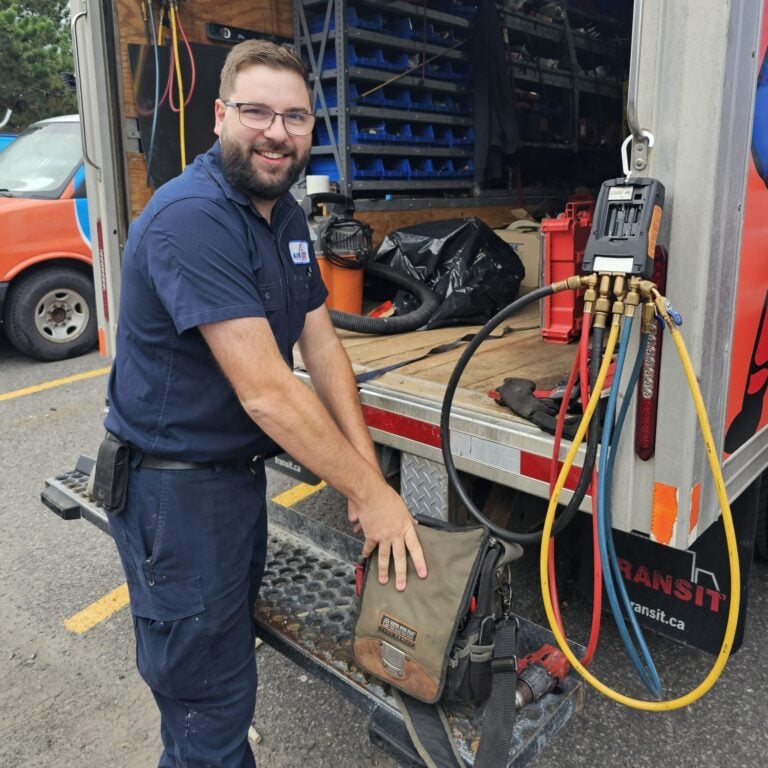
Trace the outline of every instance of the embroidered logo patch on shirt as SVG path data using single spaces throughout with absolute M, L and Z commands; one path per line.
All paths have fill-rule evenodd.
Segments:
M 297 240 L 289 242 L 289 249 L 292 260 L 294 264 L 307 264 L 310 262 L 309 251 L 309 245 L 307 241 L 300 241 Z

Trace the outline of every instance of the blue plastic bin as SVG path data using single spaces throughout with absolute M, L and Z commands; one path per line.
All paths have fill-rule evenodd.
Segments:
M 332 139 L 329 133 L 324 118 L 321 117 L 316 121 L 315 130 L 317 140 L 316 143 L 317 146 L 322 146 L 335 144 L 338 140 L 338 127 L 336 119 L 331 120 L 334 135 Z
M 429 158 L 416 158 L 411 161 L 411 178 L 432 178 L 436 175 L 432 160 Z
M 407 158 L 398 158 L 382 157 L 383 171 L 383 177 L 388 178 L 401 178 L 406 179 L 410 177 L 411 172 L 410 163 Z
M 402 72 L 407 70 L 412 66 L 406 53 L 402 52 L 401 53 L 390 51 L 382 55 L 382 61 L 379 66 L 385 69 L 397 72 Z
M 434 127 L 430 122 L 425 124 L 415 124 L 413 127 L 413 142 L 421 144 L 431 144 L 436 143 L 435 140 L 436 136 Z
M 387 141 L 395 143 L 413 143 L 414 139 L 411 125 L 407 123 L 390 122 L 387 132 Z
M 383 106 L 401 109 L 410 109 L 412 104 L 412 96 L 409 90 L 401 88 L 389 87 L 380 89 L 382 101 Z
M 451 95 L 434 93 L 432 96 L 432 108 L 434 111 L 447 113 L 454 112 L 454 101 Z
M 368 178 L 379 179 L 383 177 L 384 171 L 382 160 L 378 158 L 357 157 L 352 159 L 350 171 L 352 179 L 361 178 Z
M 363 67 L 386 68 L 385 62 L 382 50 L 377 48 L 368 48 L 359 46 L 349 43 L 347 49 L 347 62 L 349 67 Z M 333 69 L 337 66 L 335 49 L 327 52 L 323 57 L 322 70 Z
M 335 160 L 332 158 L 325 158 L 313 157 L 309 163 L 309 174 L 322 175 L 327 175 L 331 181 L 339 181 L 339 172 Z
M 384 26 L 383 18 L 381 14 L 376 14 L 361 16 L 354 7 L 348 7 L 346 13 L 346 23 L 348 27 L 351 27 L 376 31 L 382 31 Z M 325 14 L 316 14 L 308 17 L 308 24 L 311 34 L 322 32 L 325 21 Z M 335 16 L 331 15 L 329 30 L 335 30 Z
M 388 140 L 386 125 L 383 121 L 359 120 L 350 120 L 349 137 L 350 143 L 358 143 L 373 142 L 380 143 Z

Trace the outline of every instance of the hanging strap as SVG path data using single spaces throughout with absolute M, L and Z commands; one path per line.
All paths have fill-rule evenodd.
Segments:
M 435 346 L 427 352 L 418 356 L 404 361 L 400 361 L 380 368 L 358 374 L 354 378 L 359 385 L 386 373 L 396 369 L 422 360 L 432 355 L 450 351 L 465 343 L 472 341 L 477 334 L 472 332 L 450 342 Z M 497 339 L 502 338 L 508 334 L 516 332 L 535 330 L 539 326 L 517 327 L 506 326 L 499 334 L 489 335 L 487 339 Z
M 440 704 L 427 704 L 393 688 L 392 692 L 397 701 L 407 729 L 416 750 L 428 768 L 466 768 L 466 764 L 458 752 L 444 711 Z
M 518 625 L 516 619 L 504 619 L 497 625 L 492 663 L 493 679 L 491 696 L 485 710 L 484 717 L 483 733 L 474 764 L 475 768 L 506 768 L 511 753 L 513 728 L 515 720 L 516 710 L 517 661 L 516 656 Z
M 474 762 L 474 768 L 507 768 L 512 750 L 512 737 L 516 713 L 517 660 L 516 655 L 518 625 L 516 619 L 505 619 L 497 624 L 492 664 L 493 677 L 491 694 L 485 709 L 483 730 L 479 747 Z M 392 692 L 398 704 L 414 747 L 428 768 L 466 768 L 466 763 L 457 750 L 445 712 L 440 704 L 428 704 L 417 700 L 393 688 Z

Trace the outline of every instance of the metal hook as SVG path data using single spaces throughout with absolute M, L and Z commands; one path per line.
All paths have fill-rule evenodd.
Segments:
M 629 145 L 636 138 L 631 134 L 623 141 L 621 148 L 622 167 L 626 180 L 628 181 L 632 172 L 629 161 L 630 157 Z M 648 148 L 654 147 L 654 136 L 650 131 L 642 130 L 642 136 L 647 142 Z M 644 160 L 638 165 L 637 170 L 642 170 L 645 166 Z

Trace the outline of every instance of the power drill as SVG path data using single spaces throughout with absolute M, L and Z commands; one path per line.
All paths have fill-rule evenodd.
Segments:
M 520 709 L 528 704 L 538 700 L 555 688 L 558 684 L 569 672 L 570 666 L 564 654 L 557 648 L 549 644 L 545 644 L 519 661 L 518 668 L 518 678 L 516 690 L 516 708 Z

